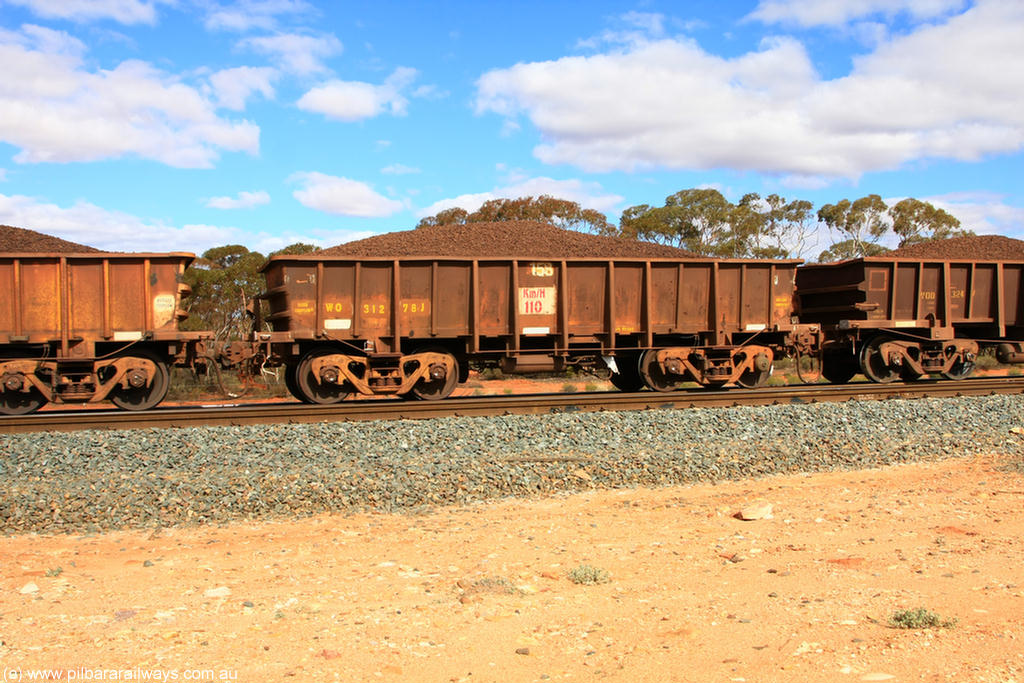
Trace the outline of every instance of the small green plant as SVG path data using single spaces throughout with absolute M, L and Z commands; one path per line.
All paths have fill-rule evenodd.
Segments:
M 56 577 L 63 573 L 63 568 L 59 566 L 57 567 L 48 569 L 45 574 L 48 577 Z
M 584 388 L 586 392 L 595 392 L 599 390 L 599 386 L 595 383 L 591 382 L 586 383 Z
M 511 388 L 507 388 L 503 389 L 504 394 L 509 395 L 513 394 L 514 392 L 515 391 Z
M 562 393 L 574 393 L 578 390 L 574 383 L 567 382 L 562 385 Z
M 568 578 L 574 583 L 584 585 L 594 585 L 607 583 L 611 581 L 611 575 L 607 570 L 584 564 L 576 567 L 568 572 Z
M 914 609 L 898 610 L 891 615 L 888 621 L 888 626 L 892 628 L 907 629 L 952 628 L 957 624 L 957 619 L 946 620 L 935 613 L 922 607 Z
M 488 367 L 480 370 L 479 373 L 479 377 L 484 380 L 498 380 L 503 379 L 503 374 L 500 368 L 494 367 Z
M 504 577 L 484 577 L 464 584 L 460 581 L 460 586 L 463 590 L 464 594 L 469 595 L 483 593 L 493 594 L 516 595 L 521 594 L 522 590 L 517 587 L 508 579 Z

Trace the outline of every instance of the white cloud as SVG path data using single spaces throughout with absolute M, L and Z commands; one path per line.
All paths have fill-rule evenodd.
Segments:
M 306 207 L 333 214 L 362 217 L 385 217 L 390 216 L 404 209 L 403 203 L 386 197 L 378 193 L 368 184 L 348 178 L 333 176 L 317 172 L 299 172 L 291 176 L 289 180 L 303 184 L 302 189 L 294 191 L 293 196 Z
M 507 184 L 485 192 L 461 195 L 456 197 L 440 200 L 416 212 L 416 218 L 431 216 L 443 210 L 455 207 L 462 208 L 469 212 L 475 211 L 485 202 L 493 199 L 504 198 L 512 199 L 522 197 L 547 195 L 576 202 L 586 209 L 594 209 L 604 212 L 612 211 L 624 200 L 622 196 L 606 193 L 597 182 L 587 182 L 576 179 L 558 180 L 546 177 L 535 177 L 529 178 L 516 174 L 507 179 Z
M 331 80 L 306 92 L 299 100 L 297 105 L 300 109 L 321 113 L 329 118 L 349 122 L 374 117 L 387 111 L 393 115 L 405 115 L 408 101 L 403 92 L 416 77 L 417 73 L 415 69 L 399 67 L 380 85 L 356 81 Z
M 48 19 L 65 19 L 83 22 L 106 19 L 111 19 L 123 24 L 153 24 L 157 21 L 156 6 L 161 0 L 150 2 L 138 0 L 5 0 L 10 4 L 18 5 L 29 8 L 35 15 Z
M 231 243 L 239 233 L 238 229 L 213 226 L 171 226 L 158 222 L 148 221 L 124 212 L 108 210 L 88 202 L 80 201 L 69 207 L 63 207 L 28 196 L 0 194 L 0 224 L 12 225 L 52 235 L 78 243 L 110 251 L 201 251 L 214 246 Z
M 979 234 L 998 234 L 1024 240 L 1024 207 L 1006 204 L 1006 197 L 995 193 L 983 192 L 963 192 L 930 197 L 925 200 L 953 215 L 960 220 L 963 227 Z
M 311 6 L 302 0 L 242 0 L 228 5 L 214 5 L 207 10 L 204 26 L 210 30 L 223 30 L 243 32 L 255 29 L 271 30 L 277 26 L 278 15 L 303 14 L 311 11 Z
M 141 60 L 124 61 L 113 69 L 90 71 L 83 66 L 83 44 L 64 33 L 28 26 L 20 32 L 0 31 L 0 64 L 4 65 L 4 75 L 0 82 L 0 140 L 20 148 L 15 160 L 19 163 L 53 161 L 88 161 L 132 155 L 180 167 L 211 167 L 221 150 L 257 152 L 259 143 L 259 127 L 247 121 L 232 121 L 217 116 L 216 106 L 197 89 Z
M 825 26 L 837 26 L 869 16 L 880 15 L 891 18 L 904 12 L 917 20 L 936 18 L 961 9 L 966 0 L 832 0 L 828 2 L 810 2 L 806 0 L 761 0 L 756 8 L 747 18 L 767 23 L 794 23 L 802 27 Z
M 234 110 L 243 110 L 247 99 L 257 92 L 267 99 L 273 99 L 275 94 L 273 83 L 279 76 L 278 70 L 270 67 L 249 67 L 245 66 L 226 69 L 216 72 L 209 77 L 210 85 L 219 106 Z
M 241 244 L 252 250 L 265 254 L 298 242 L 313 244 L 324 248 L 371 236 L 373 231 L 330 228 L 314 228 L 304 232 L 287 232 L 283 234 L 272 234 L 231 226 L 192 224 L 177 226 L 138 217 L 124 212 L 106 209 L 80 200 L 68 208 L 33 197 L 0 194 L 0 225 L 10 225 L 25 228 L 107 251 L 149 252 L 156 251 L 182 251 L 201 254 L 208 249 L 229 244 Z
M 990 154 L 1015 152 L 1024 146 L 1024 53 L 1019 46 L 1024 30 L 1024 3 L 985 1 L 942 24 L 927 26 L 882 44 L 877 50 L 856 60 L 849 76 L 823 81 L 800 42 L 787 38 L 770 39 L 757 51 L 726 59 L 706 52 L 691 40 L 667 39 L 597 55 L 521 64 L 488 72 L 477 81 L 477 112 L 494 112 L 512 121 L 525 114 L 544 139 L 533 151 L 536 157 L 548 164 L 571 164 L 589 171 L 635 170 L 644 168 L 695 169 L 729 168 L 787 175 L 795 182 L 814 182 L 814 178 L 855 178 L 867 171 L 896 168 L 910 161 L 933 158 L 976 160 Z
M 2 168 L 0 168 L 0 182 L 5 182 L 7 179 L 7 170 Z
M 421 169 L 401 164 L 391 164 L 381 169 L 381 173 L 392 175 L 399 175 L 416 174 L 421 173 Z
M 236 197 L 222 196 L 209 198 L 206 203 L 206 207 L 221 209 L 246 209 L 270 203 L 270 196 L 266 191 L 260 190 L 254 192 L 244 191 L 240 191 Z
M 343 47 L 340 41 L 332 34 L 317 36 L 289 33 L 282 33 L 274 35 L 246 38 L 239 42 L 238 46 L 271 56 L 282 70 L 299 75 L 306 75 L 330 70 L 323 64 L 324 59 L 341 54 Z

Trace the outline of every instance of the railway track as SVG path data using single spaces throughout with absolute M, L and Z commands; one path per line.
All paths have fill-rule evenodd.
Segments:
M 294 403 L 248 404 L 163 408 L 135 413 L 115 410 L 86 410 L 46 411 L 29 415 L 0 417 L 0 434 L 49 431 L 73 431 L 89 429 L 124 429 L 335 421 L 417 419 L 451 416 L 484 416 L 581 411 L 667 409 L 744 405 L 762 405 L 857 400 L 988 395 L 1003 393 L 1024 393 L 1024 378 L 972 378 L 959 381 L 924 381 L 891 384 L 857 383 L 842 385 L 804 385 L 762 388 L 750 390 L 734 388 L 719 390 L 696 389 L 666 393 L 648 391 L 635 393 L 603 392 L 486 396 L 430 401 L 379 400 L 351 401 L 326 406 Z

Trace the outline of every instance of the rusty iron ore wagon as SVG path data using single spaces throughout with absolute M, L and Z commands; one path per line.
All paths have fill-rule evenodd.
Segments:
M 307 402 L 333 403 L 353 392 L 372 395 L 395 394 L 435 400 L 450 395 L 458 381 L 466 379 L 470 366 L 501 368 L 504 372 L 558 370 L 574 367 L 612 370 L 611 380 L 621 389 L 670 391 L 689 381 L 715 386 L 732 382 L 751 387 L 761 385 L 770 376 L 775 356 L 786 351 L 799 330 L 792 315 L 797 261 L 724 260 L 695 258 L 573 258 L 551 259 L 428 257 L 385 258 L 313 255 L 275 256 L 264 266 L 266 312 L 258 305 L 256 331 L 249 346 L 234 346 L 232 363 L 249 354 L 254 363 L 286 367 L 286 380 L 293 395 Z
M 833 383 L 845 383 L 859 372 L 875 382 L 890 382 L 897 379 L 912 380 L 930 374 L 956 380 L 968 376 L 973 370 L 977 354 L 986 347 L 995 349 L 999 360 L 1005 363 L 1024 363 L 1024 262 L 972 260 L 923 260 L 881 256 L 860 258 L 843 262 L 801 266 L 796 273 L 800 321 L 822 326 L 822 374 Z
M 181 309 L 181 298 L 190 292 L 182 275 L 195 256 L 184 253 L 93 253 L 74 254 L 0 253 L 0 414 L 22 414 L 34 411 L 47 402 L 62 403 L 110 401 L 126 410 L 145 410 L 158 404 L 168 392 L 170 365 L 190 366 L 202 363 L 207 333 L 182 331 L 177 324 L 187 316 Z

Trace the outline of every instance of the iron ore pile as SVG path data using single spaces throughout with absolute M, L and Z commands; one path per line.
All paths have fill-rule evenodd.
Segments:
M 917 243 L 898 249 L 887 255 L 906 258 L 954 260 L 959 259 L 1003 260 L 1024 261 L 1024 241 L 998 235 L 969 235 L 961 237 Z
M 508 257 L 513 256 L 555 258 L 588 257 L 665 257 L 669 258 L 697 257 L 690 252 L 675 247 L 648 242 L 584 233 L 534 221 L 504 221 L 441 225 L 387 233 L 343 244 L 323 250 L 317 255 L 371 257 L 436 256 L 473 257 Z
M 22 228 L 4 225 L 0 225 L 0 252 L 23 253 L 88 253 L 98 252 L 98 249 L 64 240 L 53 236 Z
M 991 396 L 980 398 L 902 400 L 753 407 L 554 414 L 479 418 L 461 417 L 414 421 L 330 423 L 5 435 L 0 442 L 0 521 L 3 533 L 79 533 L 118 528 L 148 528 L 361 511 L 418 512 L 440 505 L 462 505 L 505 497 L 545 496 L 596 488 L 653 487 L 788 473 L 871 468 L 889 464 L 996 453 L 1018 462 L 1023 451 L 1024 396 Z

